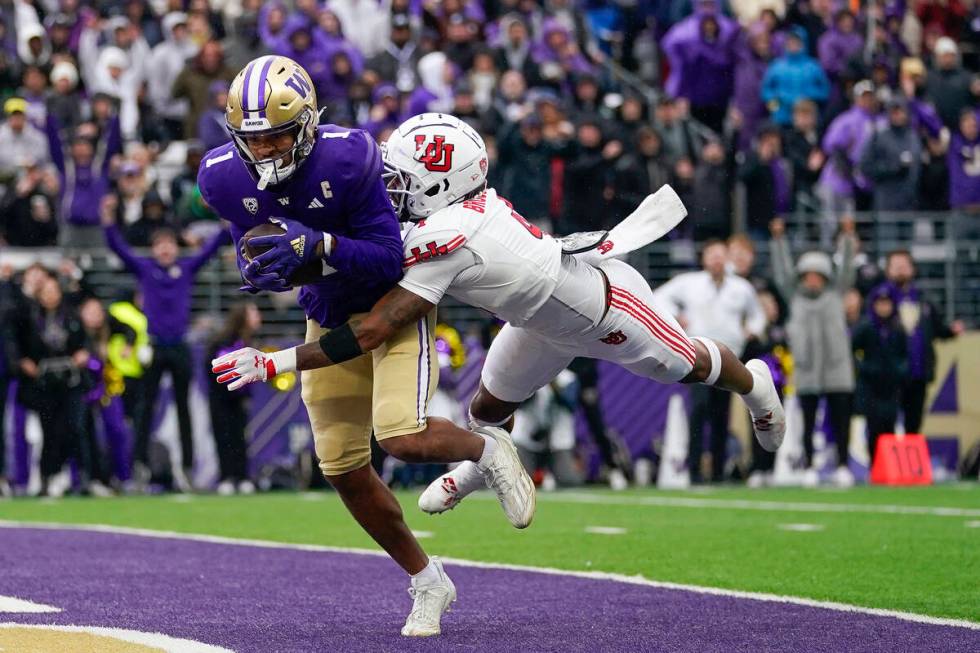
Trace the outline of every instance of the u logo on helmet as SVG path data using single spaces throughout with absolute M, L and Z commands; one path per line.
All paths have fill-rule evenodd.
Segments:
M 427 170 L 435 172 L 449 172 L 452 166 L 452 158 L 454 145 L 445 143 L 445 137 L 440 135 L 433 136 L 433 142 L 426 143 L 426 135 L 419 134 L 415 136 L 416 152 L 421 152 L 421 156 L 417 156 L 417 160 L 423 164 Z

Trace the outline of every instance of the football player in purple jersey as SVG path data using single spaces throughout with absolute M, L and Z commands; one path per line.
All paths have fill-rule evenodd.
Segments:
M 347 321 L 367 312 L 401 278 L 403 258 L 399 223 L 383 182 L 380 149 L 365 131 L 318 124 L 317 104 L 310 76 L 295 62 L 283 56 L 263 56 L 249 63 L 235 78 L 229 91 L 226 122 L 234 141 L 210 151 L 200 165 L 198 180 L 204 202 L 231 224 L 232 235 L 238 240 L 239 263 L 246 291 L 285 291 L 295 271 L 319 266 L 323 278 L 302 287 L 298 299 L 308 318 L 306 342 L 326 342 L 336 360 L 358 346 Z M 515 527 L 526 527 L 534 513 L 533 488 L 506 430 L 491 428 L 466 431 L 445 420 L 427 417 L 427 405 L 437 386 L 438 366 L 434 343 L 435 310 L 401 327 L 376 351 L 355 356 L 342 365 L 302 372 L 302 395 L 309 414 L 321 470 L 361 526 L 410 574 L 414 605 L 401 634 L 408 636 L 439 635 L 441 615 L 455 598 L 456 590 L 437 559 L 429 559 L 405 524 L 398 501 L 369 465 L 371 430 L 383 449 L 409 462 L 451 462 L 469 460 L 477 463 Z M 283 234 L 250 239 L 250 246 L 269 249 L 248 262 L 243 253 L 241 238 L 250 228 L 275 220 Z M 278 361 L 280 369 L 295 365 L 295 361 Z

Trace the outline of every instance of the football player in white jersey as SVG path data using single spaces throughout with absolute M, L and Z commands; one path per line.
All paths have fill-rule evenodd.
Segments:
M 752 415 L 756 438 L 766 450 L 776 451 L 785 434 L 785 415 L 766 363 L 755 359 L 743 365 L 726 346 L 706 338 L 689 338 L 667 310 L 658 309 L 646 280 L 631 266 L 616 259 L 600 260 L 591 252 L 564 254 L 561 242 L 529 223 L 486 183 L 488 157 L 482 138 L 466 124 L 446 114 L 423 114 L 403 122 L 382 148 L 389 194 L 401 218 L 411 223 L 404 233 L 404 278 L 378 302 L 366 317 L 337 329 L 315 342 L 271 354 L 245 348 L 215 361 L 215 366 L 237 387 L 295 369 L 304 370 L 330 365 L 382 345 L 391 333 L 430 311 L 446 295 L 486 310 L 507 322 L 489 348 L 478 391 L 470 406 L 471 426 L 507 426 L 517 407 L 579 356 L 613 361 L 639 375 L 662 382 L 707 383 L 740 394 Z M 428 486 L 418 505 L 430 514 L 451 509 L 466 495 L 485 484 L 474 463 L 465 462 Z M 599 239 L 599 251 L 613 243 Z

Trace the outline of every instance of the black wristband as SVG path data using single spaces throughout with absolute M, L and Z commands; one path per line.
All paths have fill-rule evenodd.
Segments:
M 335 364 L 341 363 L 355 358 L 364 354 L 349 322 L 330 331 L 319 339 L 319 345 L 326 356 Z

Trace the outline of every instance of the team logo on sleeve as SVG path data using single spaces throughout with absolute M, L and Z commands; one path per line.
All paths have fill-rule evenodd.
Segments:
M 448 172 L 451 168 L 454 145 L 445 142 L 445 137 L 440 135 L 433 136 L 432 142 L 426 143 L 426 136 L 418 133 L 415 137 L 417 160 L 422 163 L 427 170 L 435 172 Z
M 446 256 L 463 245 L 466 241 L 466 237 L 460 234 L 445 244 L 439 244 L 435 240 L 425 244 L 425 250 L 417 246 L 412 248 L 410 252 L 410 256 L 405 258 L 403 262 L 403 267 L 407 267 L 430 260 L 437 257 Z
M 252 197 L 246 197 L 242 199 L 243 205 L 246 210 L 253 215 L 257 215 L 258 206 L 258 202 L 256 198 Z

